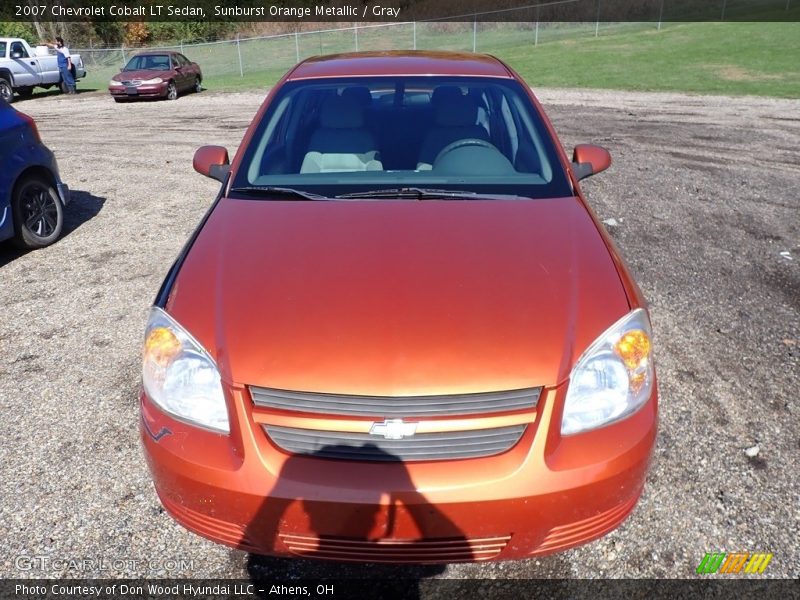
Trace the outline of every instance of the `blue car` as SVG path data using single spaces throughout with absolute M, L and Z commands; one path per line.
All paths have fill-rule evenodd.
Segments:
M 0 98 L 0 241 L 11 239 L 17 246 L 30 249 L 43 247 L 55 241 L 62 232 L 64 220 L 64 207 L 69 203 L 69 187 L 61 181 L 54 154 L 42 143 L 34 119 L 14 109 Z

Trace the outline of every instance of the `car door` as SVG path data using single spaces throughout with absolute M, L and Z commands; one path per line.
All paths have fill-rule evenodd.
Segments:
M 41 71 L 38 58 L 30 56 L 24 44 L 19 41 L 15 41 L 10 44 L 9 55 L 11 62 L 11 69 L 14 80 L 14 87 L 31 87 L 37 85 L 41 82 Z
M 184 71 L 187 75 L 187 86 L 193 87 L 195 79 L 200 75 L 198 67 L 184 56 L 179 53 L 178 58 L 180 63 L 183 67 Z
M 170 55 L 171 67 L 176 72 L 176 85 L 179 91 L 184 91 L 192 84 L 188 83 L 190 75 L 183 64 L 179 60 L 178 55 Z

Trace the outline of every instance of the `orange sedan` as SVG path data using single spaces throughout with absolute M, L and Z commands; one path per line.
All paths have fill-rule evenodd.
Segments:
M 341 55 L 310 59 L 296 66 L 272 89 L 248 130 L 232 165 L 224 148 L 206 145 L 195 153 L 194 169 L 221 182 L 219 196 L 171 269 L 158 294 L 145 333 L 140 432 L 156 489 L 165 509 L 186 528 L 219 542 L 257 554 L 302 556 L 347 561 L 424 563 L 524 558 L 559 551 L 591 541 L 613 530 L 631 513 L 641 493 L 656 435 L 657 397 L 650 324 L 643 296 L 580 191 L 579 180 L 609 167 L 611 158 L 600 146 L 579 145 L 570 162 L 534 95 L 515 72 L 495 58 L 465 54 L 400 52 Z

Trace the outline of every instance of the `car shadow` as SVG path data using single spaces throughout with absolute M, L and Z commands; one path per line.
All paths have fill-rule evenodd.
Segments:
M 71 190 L 70 203 L 65 207 L 64 224 L 61 236 L 54 244 L 57 244 L 94 217 L 101 211 L 106 199 L 82 190 Z M 29 252 L 15 247 L 9 239 L 0 243 L 0 268 L 10 263 Z
M 373 444 L 366 444 L 359 448 L 377 458 L 372 471 L 382 470 L 384 474 L 378 480 L 386 482 L 384 490 L 374 484 L 358 490 L 356 503 L 344 500 L 336 505 L 297 496 L 294 490 L 304 487 L 304 480 L 324 485 L 325 471 L 329 479 L 337 465 L 348 464 L 330 457 L 353 454 L 354 447 L 326 446 L 309 455 L 292 455 L 283 465 L 276 484 L 247 528 L 245 537 L 251 545 L 267 549 L 276 547 L 286 553 L 294 530 L 312 541 L 309 555 L 345 556 L 352 551 L 356 560 L 392 560 L 393 544 L 408 544 L 404 552 L 410 561 L 426 552 L 424 546 L 414 544 L 423 540 L 429 543 L 435 540 L 446 546 L 459 547 L 458 561 L 472 561 L 471 545 L 465 536 L 448 517 L 416 491 L 404 463 L 398 458 Z M 247 557 L 246 570 L 258 593 L 264 598 L 272 598 L 270 588 L 275 581 L 315 580 L 320 582 L 338 580 L 369 580 L 358 585 L 372 597 L 395 597 L 401 590 L 403 598 L 419 598 L 419 580 L 443 574 L 447 564 L 388 564 L 380 562 L 342 562 L 335 560 L 312 560 L 301 558 L 277 558 L 250 553 Z M 351 481 L 352 486 L 359 487 L 359 481 Z M 351 547 L 342 552 L 342 545 Z
M 65 215 L 64 228 L 62 234 L 62 239 L 72 233 L 84 224 L 96 216 L 102 209 L 106 201 L 106 198 L 93 195 L 89 192 L 81 190 L 70 190 L 70 202 L 65 209 Z
M 66 95 L 58 88 L 54 88 L 47 90 L 37 90 L 30 96 L 24 97 L 17 94 L 14 98 L 14 105 L 18 105 L 46 97 L 56 97 Z M 78 95 L 97 92 L 99 88 L 82 88 L 78 87 L 76 91 Z

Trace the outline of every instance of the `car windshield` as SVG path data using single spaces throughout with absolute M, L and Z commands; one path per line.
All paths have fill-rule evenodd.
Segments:
M 477 195 L 547 198 L 572 196 L 571 187 L 556 154 L 555 145 L 538 112 L 523 87 L 512 79 L 485 77 L 437 77 L 386 76 L 339 79 L 320 79 L 289 82 L 277 91 L 247 147 L 232 186 L 234 195 L 244 194 L 269 196 L 273 188 L 282 188 L 281 198 L 287 197 L 287 189 L 327 197 L 387 197 L 399 194 L 409 198 L 447 197 L 446 192 L 470 192 Z
M 124 71 L 151 70 L 170 70 L 170 59 L 169 55 L 138 55 L 133 57 L 132 57 L 122 70 Z

